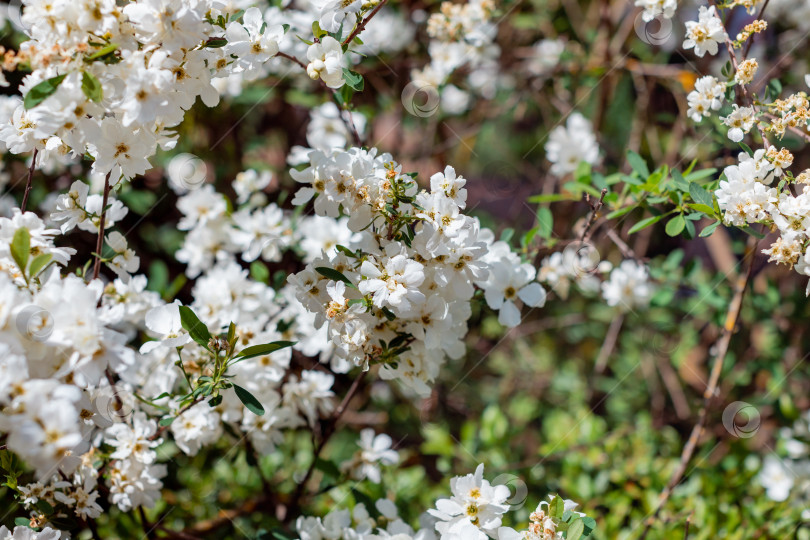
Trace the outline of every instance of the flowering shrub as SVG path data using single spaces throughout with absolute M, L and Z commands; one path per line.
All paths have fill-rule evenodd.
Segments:
M 688 537 L 807 537 L 807 447 L 806 295 L 796 280 L 810 277 L 810 169 L 798 173 L 810 132 L 809 77 L 793 54 L 807 40 L 802 1 L 786 0 L 683 1 L 497 3 L 487 0 L 414 4 L 369 0 L 256 2 L 251 0 L 25 0 L 4 8 L 0 111 L 0 337 L 0 466 L 4 476 L 0 537 L 42 539 L 77 537 L 344 539 L 486 540 Z

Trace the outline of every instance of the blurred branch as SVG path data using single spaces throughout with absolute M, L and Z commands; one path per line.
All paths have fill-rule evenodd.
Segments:
M 646 537 L 664 505 L 666 504 L 674 489 L 680 482 L 693 455 L 705 426 L 709 410 L 715 398 L 720 377 L 725 357 L 728 351 L 732 335 L 737 323 L 745 293 L 751 277 L 758 241 L 755 237 L 751 236 L 748 243 L 744 257 L 747 265 L 747 271 L 738 276 L 735 281 L 734 295 L 728 307 L 721 337 L 717 345 L 717 351 L 707 387 L 704 393 L 704 401 L 698 415 L 698 419 L 682 452 L 679 464 L 659 498 L 659 503 L 653 514 L 648 518 L 640 538 L 642 540 Z
M 25 213 L 30 191 L 32 187 L 32 182 L 34 171 L 35 171 L 36 161 L 38 153 L 38 149 L 34 147 L 31 164 L 29 170 L 22 203 L 20 209 L 22 213 Z

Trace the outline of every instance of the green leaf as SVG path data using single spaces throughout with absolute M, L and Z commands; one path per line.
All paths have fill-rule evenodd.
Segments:
M 237 396 L 247 409 L 253 413 L 260 416 L 266 412 L 260 402 L 247 390 L 240 386 L 233 384 L 234 390 Z
M 699 235 L 701 237 L 706 237 L 711 236 L 720 224 L 722 222 L 718 221 L 714 221 L 716 222 L 712 223 L 704 228 Z
M 82 78 L 81 87 L 83 92 L 88 99 L 94 102 L 100 102 L 103 96 L 103 92 L 102 85 L 94 75 L 86 71 L 82 73 Z
M 168 426 L 172 424 L 175 419 L 176 418 L 172 416 L 170 417 L 164 417 L 157 423 L 161 426 Z
M 182 327 L 187 330 L 194 341 L 208 350 L 208 344 L 212 337 L 207 327 L 203 324 L 189 307 L 185 306 L 179 306 Z
M 543 203 L 564 201 L 579 200 L 579 197 L 573 194 L 560 194 L 555 193 L 551 194 L 547 194 L 535 195 L 528 198 L 528 202 L 533 203 Z
M 645 160 L 638 154 L 631 150 L 627 150 L 627 159 L 633 170 L 637 172 L 642 178 L 646 178 L 650 176 L 650 172 L 647 164 Z
M 267 266 L 263 262 L 256 260 L 258 261 L 253 261 L 250 265 L 250 275 L 252 279 L 259 282 L 267 284 L 269 282 L 270 272 Z
M 31 109 L 52 95 L 57 89 L 67 75 L 66 73 L 46 80 L 39 83 L 29 90 L 24 99 L 24 109 Z
M 39 499 L 34 505 L 44 514 L 49 515 L 53 513 L 54 509 L 52 505 L 43 499 Z
M 270 354 L 278 350 L 294 345 L 296 342 L 286 341 L 278 341 L 265 344 L 248 347 L 239 352 L 236 357 L 242 360 Z
M 536 214 L 539 226 L 538 229 L 538 234 L 543 238 L 548 239 L 551 237 L 553 229 L 553 215 L 551 211 L 548 207 L 539 207 Z
M 327 35 L 327 32 L 321 29 L 317 20 L 312 23 L 312 28 L 313 34 L 316 38 L 320 38 Z
M 326 267 L 316 267 L 315 270 L 320 274 L 325 277 L 334 281 L 341 281 L 348 286 L 353 288 L 357 288 L 347 277 L 340 272 L 332 268 Z
M 682 214 L 679 214 L 670 219 L 665 228 L 666 233 L 670 236 L 674 237 L 679 235 L 683 230 L 685 226 L 685 222 L 684 218 Z
M 642 220 L 635 224 L 628 232 L 628 234 L 632 234 L 639 231 L 644 229 L 656 223 L 664 218 L 666 214 L 662 215 L 649 217 Z
M 690 195 L 695 202 L 708 206 L 713 208 L 714 200 L 712 195 L 706 190 L 701 186 L 694 182 L 689 183 L 689 191 Z
M 49 265 L 53 258 L 51 253 L 45 253 L 37 256 L 32 260 L 29 269 L 29 273 L 31 277 L 37 276 L 43 269 Z
M 627 214 L 637 207 L 633 205 L 624 207 L 609 213 L 606 217 L 606 219 L 614 219 L 623 216 Z
M 581 518 L 585 526 L 584 535 L 588 536 L 595 530 L 596 526 L 596 520 L 591 517 L 586 516 Z
M 685 179 L 683 175 L 680 171 L 673 169 L 672 174 L 673 181 L 676 187 L 683 191 L 689 191 L 689 183 Z
M 685 179 L 690 182 L 713 176 L 717 171 L 717 169 L 713 168 L 705 169 L 689 173 L 685 177 Z
M 91 62 L 95 60 L 105 56 L 115 51 L 118 47 L 118 45 L 114 43 L 110 43 L 96 52 L 86 58 L 85 61 Z
M 219 37 L 212 37 L 205 42 L 204 47 L 209 48 L 219 48 L 223 47 L 228 43 L 226 38 Z
M 350 70 L 344 67 L 343 72 L 343 77 L 347 85 L 354 90 L 358 92 L 363 90 L 364 86 L 364 82 L 362 76 L 357 73 Z
M 341 475 L 339 468 L 332 462 L 316 456 L 314 467 L 322 472 L 326 475 L 331 477 L 334 479 L 339 479 Z
M 16 526 L 20 526 L 28 528 L 31 528 L 30 523 L 30 519 L 28 518 L 22 517 L 18 517 L 16 518 L 15 518 L 14 522 Z
M 715 217 L 714 207 L 703 204 L 690 204 L 689 207 L 710 217 Z M 699 219 L 699 214 L 691 214 L 694 216 L 698 216 Z
M 21 227 L 15 231 L 10 248 L 12 257 L 20 269 L 25 275 L 26 269 L 30 254 L 30 233 L 27 228 Z
M 582 536 L 584 531 L 585 525 L 582 519 L 578 518 L 571 522 L 567 531 L 566 538 L 568 540 L 579 540 Z

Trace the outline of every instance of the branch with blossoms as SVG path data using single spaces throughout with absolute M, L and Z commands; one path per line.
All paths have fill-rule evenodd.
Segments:
M 375 0 L 275 3 L 157 0 L 25 0 L 0 78 L 10 94 L 0 99 L 0 154 L 20 173 L 21 202 L 0 196 L 0 465 L 6 480 L 0 496 L 8 505 L 0 537 L 49 539 L 71 535 L 200 538 L 247 527 L 256 539 L 575 540 L 591 536 L 657 532 L 713 422 L 719 400 L 737 384 L 727 369 L 748 319 L 747 303 L 773 302 L 773 296 L 748 291 L 760 271 L 758 244 L 767 233 L 768 260 L 810 274 L 810 170 L 793 174 L 794 152 L 771 144 L 793 135 L 810 141 L 808 95 L 762 79 L 766 62 L 749 56 L 769 30 L 769 0 L 738 0 L 700 5 L 680 47 L 709 66 L 700 77 L 678 64 L 659 66 L 627 39 L 645 22 L 668 22 L 687 11 L 674 0 L 635 0 L 636 7 L 587 0 L 535 7 L 474 0 L 423 7 Z M 613 447 L 642 441 L 646 423 L 690 433 L 670 472 L 658 455 L 628 476 L 599 471 Z M 635 341 L 654 416 L 622 431 L 594 416 L 628 409 L 609 397 L 636 368 L 622 374 L 624 354 Z M 660 346 L 683 320 L 707 364 L 707 382 L 689 383 L 704 395 L 692 420 L 683 370 L 693 366 Z M 697 239 L 725 243 L 733 268 L 737 239 L 748 236 L 743 270 L 711 275 L 696 268 L 703 254 Z M 713 125 L 723 142 L 716 151 L 681 149 L 687 120 Z M 662 151 L 649 117 L 670 100 L 680 110 Z M 626 74 L 637 109 L 629 117 L 613 94 Z M 507 463 L 527 463 L 525 481 L 509 473 L 487 480 L 487 470 Z M 477 171 L 475 162 L 514 153 L 521 158 Z M 459 402 L 458 391 L 497 401 L 480 408 Z M 488 214 L 499 195 L 509 221 L 507 228 Z M 568 38 L 522 43 L 529 34 L 557 35 L 565 25 Z M 521 142 L 500 136 L 510 116 Z M 576 355 L 588 376 L 573 375 L 567 357 Z M 613 508 L 607 484 L 621 485 L 622 495 Z M 654 432 L 671 454 L 679 439 Z M 545 409 L 546 389 L 567 399 Z M 554 341 L 553 355 L 524 347 Z M 675 404 L 677 420 L 666 415 L 666 393 Z M 523 508 L 529 481 L 536 508 Z M 459 421 L 445 430 L 436 411 Z M 209 160 L 189 153 L 208 143 Z M 544 124 L 531 141 L 520 130 Z M 746 19 L 731 39 L 734 17 Z M 555 475 L 543 455 L 562 465 Z M 741 154 L 729 162 L 724 144 Z M 493 371 L 473 382 L 477 368 Z

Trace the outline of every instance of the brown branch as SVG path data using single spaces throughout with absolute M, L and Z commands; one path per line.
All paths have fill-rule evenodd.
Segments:
M 749 53 L 753 43 L 754 37 L 755 39 L 756 34 L 752 34 L 749 38 L 743 51 L 743 59 L 746 60 Z M 770 0 L 765 0 L 765 1 L 761 9 L 756 18 L 757 20 L 761 20 L 763 16 L 765 10 L 768 6 Z
M 735 281 L 734 295 L 728 307 L 721 337 L 717 345 L 717 351 L 707 387 L 704 393 L 704 401 L 698 415 L 698 419 L 681 454 L 679 465 L 671 476 L 667 485 L 659 497 L 659 503 L 652 516 L 648 518 L 640 538 L 642 540 L 646 537 L 664 505 L 666 504 L 674 489 L 680 482 L 693 455 L 705 426 L 709 410 L 716 395 L 725 357 L 728 351 L 732 335 L 738 320 L 746 290 L 751 277 L 758 244 L 757 239 L 752 236 L 748 243 L 744 257 L 747 261 L 748 267 L 746 272 L 738 276 Z
M 312 461 L 304 477 L 297 487 L 292 497 L 285 516 L 285 520 L 289 520 L 300 508 L 301 503 L 307 484 L 313 473 L 318 459 L 325 446 L 335 431 L 338 422 L 350 402 L 358 390 L 368 371 L 363 371 L 353 382 L 347 393 L 342 401 L 328 421 L 321 438 L 314 452 Z
M 99 220 L 99 228 L 96 246 L 96 251 L 94 268 L 93 273 L 93 280 L 98 278 L 101 266 L 101 255 L 103 248 L 105 223 L 109 194 L 111 187 L 109 183 L 111 172 L 108 172 L 105 178 L 105 183 L 103 192 L 102 207 L 101 214 Z
M 620 314 L 613 318 L 607 332 L 597 357 L 594 370 L 597 375 L 602 374 L 605 370 L 609 359 L 615 348 L 624 320 L 624 314 Z
M 22 213 L 25 213 L 30 191 L 32 187 L 32 182 L 33 176 L 35 169 L 36 164 L 36 160 L 38 153 L 38 149 L 35 148 L 33 152 L 32 159 L 28 174 L 27 180 L 23 197 L 22 203 L 20 208 Z
M 277 56 L 285 58 L 297 64 L 305 70 L 307 66 L 301 61 L 299 60 L 295 57 L 291 55 L 287 54 L 283 52 L 279 52 L 278 51 Z
M 590 195 L 586 194 L 586 199 L 591 206 L 591 213 L 581 234 L 580 243 L 586 242 L 589 238 L 589 232 L 595 221 L 598 216 L 598 212 L 604 204 L 604 199 L 607 193 L 607 188 L 603 188 L 601 192 L 599 200 L 595 203 L 590 204 Z
M 357 25 L 351 34 L 346 38 L 342 44 L 344 46 L 350 44 L 353 39 L 362 31 L 371 19 L 376 15 L 386 2 L 388 0 L 382 0 L 361 23 Z

